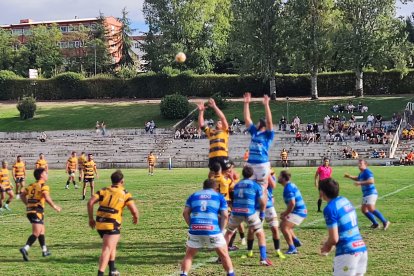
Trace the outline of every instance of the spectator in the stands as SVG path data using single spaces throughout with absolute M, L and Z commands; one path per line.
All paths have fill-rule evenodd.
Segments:
M 361 112 L 362 113 L 367 113 L 368 111 L 368 106 L 364 105 L 363 107 L 362 105 Z
M 405 165 L 406 163 L 407 155 L 406 151 L 403 151 L 400 158 L 400 163 L 401 165 Z
M 359 156 L 358 152 L 354 149 L 352 149 L 352 159 L 358 159 L 359 157 Z
M 309 144 L 311 142 L 315 142 L 315 134 L 314 132 L 310 132 L 307 137 L 307 144 Z
M 336 102 L 331 108 L 331 110 L 333 113 L 337 113 L 339 110 L 339 106 Z
M 372 153 L 371 158 L 379 158 L 379 153 L 375 148 L 374 151 Z
M 295 136 L 295 141 L 298 142 L 302 141 L 302 135 L 300 131 L 298 131 Z
M 315 121 L 313 125 L 312 128 L 313 126 L 313 131 L 314 133 L 318 133 L 319 131 L 319 126 Z
M 375 117 L 375 122 L 377 125 L 378 123 L 380 128 L 382 127 L 383 119 L 382 115 L 381 115 L 378 113 Z
M 343 150 L 343 158 L 344 158 L 348 159 L 352 157 L 352 149 L 348 149 L 346 146 Z
M 413 140 L 414 138 L 414 128 L 411 128 L 411 130 L 409 132 L 408 138 L 409 140 Z
M 306 132 L 309 133 L 313 132 L 313 125 L 312 124 L 308 122 L 307 126 L 306 127 Z
M 374 118 L 373 114 L 371 114 L 367 116 L 367 127 L 372 128 L 372 127 L 374 124 L 375 116 Z
M 176 129 L 174 137 L 174 139 L 179 139 L 181 135 L 180 130 L 178 129 Z
M 295 126 L 293 122 L 292 123 L 290 126 L 290 131 L 291 133 L 295 133 Z
M 355 107 L 352 102 L 349 102 L 345 107 L 346 110 L 348 114 L 351 113 L 353 113 L 355 108 Z
M 379 153 L 379 158 L 384 159 L 386 157 L 384 149 L 383 151 L 382 149 Z
M 332 142 L 333 140 L 332 136 L 330 135 L 332 134 L 327 133 L 327 135 L 325 137 L 326 142 Z
M 363 105 L 362 104 L 360 101 L 357 106 L 357 112 L 361 112 L 362 110 Z
M 287 125 L 287 121 L 285 117 L 283 115 L 282 117 L 279 121 L 279 131 L 284 130 L 282 131 L 286 131 Z
M 331 119 L 329 115 L 326 115 L 324 119 L 323 129 L 326 130 L 324 129 L 328 129 L 329 124 L 331 120 Z
M 359 130 L 356 130 L 354 136 L 355 142 L 359 142 L 361 139 L 361 134 Z
M 414 152 L 412 151 L 411 150 L 409 154 L 408 152 L 406 159 L 406 163 L 407 165 L 411 165 L 413 164 L 414 156 Z
M 150 134 L 153 134 L 156 128 L 156 124 L 155 124 L 154 120 L 151 120 L 150 122 L 150 126 L 149 130 Z
M 341 113 L 343 113 L 345 111 L 345 107 L 342 103 L 340 104 L 339 104 L 338 108 L 338 112 Z
M 361 132 L 361 139 L 362 141 L 366 141 L 367 137 L 367 130 L 365 125 L 363 125 L 360 132 Z
M 301 121 L 299 117 L 296 115 L 293 121 L 293 123 L 295 127 L 296 130 L 299 130 L 300 125 Z
M 321 138 L 321 135 L 318 131 L 315 135 L 315 142 L 320 142 Z

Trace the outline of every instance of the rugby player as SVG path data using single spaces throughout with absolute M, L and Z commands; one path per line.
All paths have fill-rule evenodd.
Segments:
M 100 236 L 103 240 L 102 253 L 99 261 L 98 276 L 103 276 L 106 268 L 109 264 L 110 271 L 109 276 L 121 275 L 115 266 L 115 260 L 117 245 L 120 238 L 120 231 L 122 220 L 123 209 L 127 207 L 132 215 L 134 225 L 138 223 L 138 210 L 133 200 L 132 196 L 125 188 L 125 184 L 124 177 L 121 171 L 117 169 L 111 176 L 112 185 L 102 189 L 92 196 L 87 205 L 89 220 L 89 225 L 92 229 L 96 228 Z M 93 217 L 95 203 L 99 203 L 99 207 L 96 214 L 96 222 Z
M 85 200 L 86 194 L 86 189 L 87 185 L 90 185 L 91 191 L 91 196 L 95 195 L 94 194 L 94 181 L 95 177 L 98 178 L 98 174 L 96 164 L 93 159 L 93 155 L 92 154 L 88 154 L 88 158 L 86 162 L 83 164 L 84 168 L 83 191 L 83 195 L 82 200 Z
M 330 178 L 331 178 L 332 174 L 332 169 L 330 166 L 330 162 L 329 158 L 325 157 L 323 160 L 323 164 L 320 166 L 318 168 L 315 174 L 315 179 L 314 177 L 315 183 L 315 187 L 318 189 L 319 182 L 325 179 Z M 322 199 L 319 193 L 319 198 L 317 204 L 318 209 L 317 212 L 321 212 L 322 200 Z
M 278 179 L 278 183 L 284 187 L 283 193 L 283 197 L 287 208 L 280 216 L 282 221 L 281 224 L 281 230 L 289 247 L 285 254 L 289 255 L 298 253 L 297 248 L 301 246 L 302 244 L 295 234 L 293 230 L 295 226 L 299 226 L 307 216 L 307 209 L 302 196 L 298 188 L 295 184 L 290 182 L 291 176 L 290 172 L 285 171 L 281 171 Z
M 156 157 L 154 156 L 152 151 L 151 151 L 148 156 L 147 158 L 148 168 L 148 175 L 149 175 L 153 176 L 154 174 L 154 169 L 156 162 Z
M 48 179 L 48 174 L 45 168 L 38 168 L 34 170 L 34 175 L 36 182 L 30 185 L 22 191 L 21 199 L 26 206 L 27 217 L 32 226 L 32 233 L 29 237 L 24 247 L 20 248 L 20 251 L 23 257 L 24 261 L 29 261 L 28 252 L 33 243 L 38 239 L 42 250 L 42 256 L 46 257 L 51 255 L 47 248 L 45 240 L 44 210 L 46 201 L 55 211 L 60 212 L 61 208 L 55 204 L 50 196 L 50 191 L 49 187 L 46 183 Z
M 336 246 L 336 252 L 334 262 L 334 268 L 333 275 L 337 276 L 348 275 L 352 276 L 356 275 L 361 276 L 366 273 L 367 267 L 368 256 L 366 247 L 359 230 L 356 211 L 354 207 L 349 200 L 339 195 L 339 184 L 334 180 L 329 178 L 319 182 L 318 186 L 321 196 L 328 204 L 324 209 L 324 216 L 328 230 L 328 238 L 321 248 L 321 255 L 326 256 L 331 250 L 333 246 Z
M 75 181 L 75 174 L 78 163 L 78 159 L 76 156 L 76 152 L 73 151 L 68 159 L 66 163 L 66 171 L 68 174 L 68 179 L 66 183 L 65 189 L 69 189 L 69 184 L 72 180 L 73 186 L 74 184 L 75 189 L 78 189 L 78 186 Z
M 229 126 L 225 116 L 221 110 L 217 106 L 214 99 L 209 99 L 208 106 L 212 108 L 219 119 L 217 120 L 215 129 L 211 129 L 209 126 L 205 124 L 204 117 L 204 112 L 206 108 L 204 103 L 199 103 L 198 106 L 199 114 L 198 119 L 199 127 L 204 131 L 206 135 L 209 140 L 210 147 L 209 148 L 209 165 L 210 171 L 212 165 L 217 162 L 220 164 L 223 172 L 229 168 L 228 146 L 229 138 Z M 211 171 L 209 175 L 213 174 Z
M 198 250 L 206 245 L 210 249 L 215 249 L 228 276 L 234 276 L 233 265 L 228 253 L 227 244 L 222 232 L 226 226 L 228 218 L 228 207 L 224 196 L 217 192 L 217 183 L 211 179 L 206 179 L 203 184 L 203 189 L 194 193 L 188 198 L 183 212 L 183 216 L 189 228 L 189 237 L 187 243 L 186 253 L 181 265 L 181 271 L 180 276 L 187 276 L 192 264 L 192 261 Z
M 251 101 L 251 93 L 244 93 L 244 118 L 247 129 L 252 136 L 249 148 L 249 157 L 247 163 L 247 165 L 253 168 L 254 174 L 253 178 L 258 184 L 264 185 L 265 190 L 267 187 L 268 178 L 270 174 L 269 149 L 272 144 L 274 137 L 274 133 L 272 120 L 272 116 L 269 104 L 270 103 L 270 99 L 266 94 L 263 99 L 263 104 L 265 108 L 265 112 L 266 118 L 260 120 L 256 127 L 252 122 L 249 105 Z
M 266 199 L 263 194 L 263 190 L 261 186 L 252 179 L 254 173 L 253 168 L 249 166 L 245 166 L 242 171 L 243 179 L 234 186 L 234 195 L 233 206 L 227 229 L 225 236 L 227 243 L 229 243 L 231 237 L 242 222 L 246 222 L 249 228 L 249 230 L 255 233 L 259 243 L 260 255 L 260 265 L 271 266 L 272 262 L 267 258 L 265 232 L 264 234 L 262 221 L 264 218 L 264 212 L 266 205 Z M 260 205 L 260 217 L 256 212 L 256 206 Z
M 384 217 L 380 211 L 376 209 L 375 205 L 378 198 L 378 193 L 375 186 L 374 175 L 372 171 L 368 168 L 368 164 L 366 160 L 360 159 L 358 165 L 360 172 L 359 176 L 352 176 L 347 173 L 346 172 L 345 177 L 354 181 L 355 186 L 361 186 L 363 196 L 361 208 L 362 213 L 372 222 L 371 228 L 376 229 L 380 226 L 379 225 L 375 218 L 376 217 L 381 220 L 383 226 L 383 230 L 387 230 L 390 226 L 390 222 Z
M 23 189 L 25 185 L 26 171 L 25 164 L 22 160 L 22 159 L 21 155 L 17 155 L 17 160 L 13 166 L 13 170 L 12 174 L 16 185 L 16 198 L 19 199 L 20 199 L 21 190 Z
M 8 194 L 8 198 L 4 205 L 4 208 L 9 211 L 11 211 L 9 205 L 13 199 L 14 198 L 13 187 L 10 181 L 9 175 L 8 164 L 6 161 L 2 161 L 2 167 L 0 171 L 0 191 L 1 195 L 0 200 L 0 211 L 3 211 L 3 201 L 5 200 L 6 194 L 7 193 Z
M 45 158 L 44 159 L 44 154 L 42 153 L 39 154 L 39 159 L 36 161 L 35 166 L 36 170 L 38 168 L 44 168 L 48 173 L 48 164 Z
M 78 165 L 79 179 L 79 183 L 81 183 L 83 178 L 84 163 L 87 161 L 86 154 L 85 152 L 82 152 L 80 156 L 78 158 Z

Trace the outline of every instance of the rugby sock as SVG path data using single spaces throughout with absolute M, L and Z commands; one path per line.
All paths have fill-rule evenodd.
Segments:
M 387 221 L 380 211 L 376 210 L 375 211 L 371 213 L 374 215 L 379 219 L 380 219 L 383 224 L 385 224 Z
M 318 204 L 317 202 L 318 207 L 318 211 L 321 211 L 322 199 L 318 199 Z
M 76 182 L 74 180 L 72 181 L 73 185 L 76 185 Z
M 229 271 L 227 274 L 227 276 L 235 276 L 235 275 L 234 271 Z
M 280 240 L 278 239 L 273 239 L 274 246 L 275 250 L 280 250 Z
M 110 271 L 115 271 L 116 270 L 115 267 L 115 261 L 113 260 L 112 262 L 111 259 L 108 263 Z
M 247 250 L 249 251 L 253 250 L 253 248 L 254 240 L 248 240 L 247 243 Z
M 6 206 L 7 205 L 10 203 L 10 199 L 9 198 L 6 202 Z
M 241 239 L 245 238 L 245 236 L 244 232 L 239 232 L 240 238 Z
M 266 246 L 259 246 L 260 252 L 260 256 L 262 260 L 263 260 L 267 259 Z
M 373 223 L 371 224 L 377 225 L 378 225 L 378 224 L 373 214 L 369 212 L 367 212 L 363 214 Z
M 68 186 L 70 182 L 69 179 L 66 183 L 66 186 Z
M 293 245 L 289 245 L 289 251 L 291 251 L 292 249 L 292 251 L 296 249 L 297 248 Z
M 186 276 L 189 275 L 185 272 L 182 272 L 181 271 L 180 276 Z
M 98 276 L 104 276 L 104 272 L 98 270 Z
M 236 233 L 234 233 L 229 242 L 229 243 L 228 247 L 232 247 L 235 239 L 236 237 Z
M 32 246 L 35 241 L 36 241 L 37 237 L 33 235 L 30 235 L 28 239 L 25 246 L 24 247 L 24 248 L 27 252 L 31 246 Z
M 43 252 L 47 252 L 47 248 L 45 242 L 45 235 L 39 235 L 38 240 Z

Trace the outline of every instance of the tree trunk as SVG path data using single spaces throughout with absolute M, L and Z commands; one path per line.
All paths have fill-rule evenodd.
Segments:
M 356 76 L 356 88 L 355 86 L 356 92 L 356 97 L 362 97 L 364 96 L 363 85 L 363 73 L 362 69 L 357 68 L 355 72 Z
M 275 76 L 271 77 L 271 78 L 269 82 L 269 91 L 271 99 L 276 100 L 276 85 Z
M 311 71 L 311 99 L 313 100 L 318 99 L 318 89 L 317 85 L 318 85 L 317 81 L 318 73 L 318 68 L 315 66 L 314 65 Z

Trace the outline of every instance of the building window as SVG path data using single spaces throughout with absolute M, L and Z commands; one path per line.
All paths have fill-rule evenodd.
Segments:
M 134 46 L 136 49 L 139 49 L 140 47 L 139 43 L 137 41 Z
M 68 28 L 69 30 L 68 26 L 61 26 L 59 27 L 61 32 L 65 33 L 68 32 Z
M 66 41 L 62 41 L 58 43 L 59 48 L 61 48 L 65 49 L 69 47 L 69 43 Z
M 12 29 L 12 34 L 15 35 L 23 35 L 23 29 Z
M 68 48 L 74 48 L 75 46 L 75 42 L 74 41 L 70 41 L 68 45 Z
M 81 41 L 74 41 L 74 44 L 75 48 L 79 48 L 83 45 L 81 45 Z
M 30 29 L 23 29 L 23 34 L 26 35 L 31 35 L 32 34 L 32 30 Z

